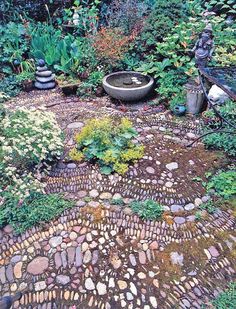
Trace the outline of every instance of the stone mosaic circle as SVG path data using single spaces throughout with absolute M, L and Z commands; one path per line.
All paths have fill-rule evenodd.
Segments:
M 148 309 L 201 308 L 222 291 L 230 281 L 235 280 L 236 262 L 236 243 L 235 220 L 230 210 L 219 210 L 213 215 L 205 215 L 201 221 L 195 220 L 195 214 L 201 204 L 208 200 L 203 184 L 206 171 L 217 169 L 227 163 L 217 152 L 206 151 L 200 142 L 191 148 L 186 147 L 199 133 L 199 121 L 194 119 L 179 120 L 166 113 L 158 113 L 151 110 L 128 110 L 125 114 L 106 98 L 84 101 L 76 97 L 65 98 L 56 90 L 42 92 L 36 91 L 18 98 L 9 103 L 9 108 L 14 109 L 20 106 L 45 106 L 56 114 L 57 119 L 65 134 L 65 153 L 46 178 L 47 192 L 64 192 L 65 196 L 76 201 L 76 207 L 66 211 L 58 218 L 48 223 L 31 229 L 20 236 L 15 235 L 10 226 L 6 226 L 0 233 L 0 296 L 7 295 L 22 291 L 24 296 L 12 307 L 21 309 L 30 308 L 47 309 L 51 308 L 108 309 Z M 145 156 L 138 162 L 134 164 L 124 176 L 115 174 L 108 176 L 102 175 L 97 166 L 86 162 L 77 163 L 68 160 L 67 155 L 68 151 L 74 144 L 73 135 L 82 128 L 89 118 L 106 116 L 115 117 L 130 117 L 139 133 L 139 139 L 145 146 Z M 139 200 L 153 199 L 164 205 L 165 211 L 163 219 L 159 221 L 143 221 L 130 210 L 129 204 L 132 199 Z M 123 198 L 124 206 L 116 206 L 111 203 L 114 198 Z

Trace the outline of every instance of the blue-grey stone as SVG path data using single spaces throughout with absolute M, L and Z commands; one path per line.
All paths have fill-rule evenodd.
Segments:
M 185 210 L 189 211 L 194 209 L 195 207 L 196 206 L 192 203 L 188 203 L 190 204 L 185 205 Z
M 75 263 L 77 267 L 80 267 L 82 264 L 82 260 L 83 260 L 81 248 L 80 246 L 76 248 L 76 263 Z
M 184 211 L 184 210 L 183 206 L 179 205 L 172 205 L 171 207 L 171 211 L 174 212 Z
M 54 88 L 56 85 L 55 81 L 54 81 L 47 83 L 41 83 L 37 81 L 35 83 L 35 87 L 40 90 L 46 90 Z
M 186 221 L 184 217 L 175 217 L 174 219 L 175 223 L 180 224 L 186 223 L 184 222 Z

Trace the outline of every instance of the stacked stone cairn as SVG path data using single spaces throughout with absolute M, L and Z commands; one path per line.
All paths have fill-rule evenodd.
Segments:
M 36 73 L 36 77 L 35 86 L 37 89 L 44 90 L 51 89 L 55 87 L 56 85 L 55 79 L 55 75 L 49 70 L 48 69 L 46 65 L 44 60 L 40 59 L 38 62 L 37 70 Z

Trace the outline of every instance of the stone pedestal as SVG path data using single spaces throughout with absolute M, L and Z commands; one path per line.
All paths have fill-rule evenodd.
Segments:
M 187 103 L 186 101 L 187 112 L 194 115 L 198 114 L 202 111 L 204 102 L 204 94 L 200 84 L 199 86 L 198 84 L 191 81 L 185 85 L 185 89 L 187 92 Z

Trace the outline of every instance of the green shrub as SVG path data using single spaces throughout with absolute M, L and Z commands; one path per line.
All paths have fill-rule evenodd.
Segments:
M 144 151 L 143 145 L 134 144 L 132 140 L 137 136 L 136 130 L 132 127 L 132 123 L 128 119 L 124 118 L 121 119 L 120 123 L 116 123 L 111 118 L 105 118 L 103 119 L 93 119 L 89 121 L 75 137 L 78 146 L 70 151 L 70 157 L 74 160 L 79 161 L 83 159 L 83 158 L 90 161 L 95 161 L 99 164 L 102 173 L 109 174 L 114 171 L 123 175 L 128 169 L 128 164 L 143 157 Z
M 224 122 L 223 125 L 222 130 L 232 132 L 232 134 L 228 133 L 220 132 L 207 135 L 203 140 L 206 146 L 210 148 L 214 148 L 226 151 L 229 155 L 235 156 L 236 154 L 236 136 L 235 132 L 228 124 Z M 229 101 L 226 104 L 218 108 L 219 111 L 222 116 L 227 120 L 234 125 L 236 120 L 236 107 L 235 102 Z M 205 133 L 212 131 L 212 128 L 210 123 L 209 126 L 207 124 L 204 129 Z
M 1 228 L 8 224 L 12 225 L 15 232 L 17 233 L 21 233 L 30 228 L 34 226 L 50 220 L 60 215 L 65 209 L 70 208 L 74 206 L 74 202 L 63 199 L 63 195 L 53 194 L 46 195 L 38 193 L 36 194 L 32 194 L 24 200 L 20 206 L 18 200 L 12 195 L 5 196 L 3 205 L 0 208 L 0 226 Z
M 216 149 L 220 149 L 225 151 L 230 155 L 235 156 L 236 154 L 236 136 L 232 130 L 232 134 L 230 133 L 214 133 L 204 137 L 204 142 L 207 147 Z M 229 130 L 228 130 L 229 132 L 231 131 Z
M 232 170 L 230 170 L 225 172 L 221 172 L 212 177 L 208 183 L 207 184 L 207 188 L 208 190 L 213 189 L 215 190 L 217 196 L 221 197 L 225 199 L 228 199 L 236 195 L 236 171 Z
M 236 307 L 236 283 L 231 283 L 229 286 L 229 288 L 220 294 L 219 295 L 216 299 L 212 301 L 212 305 L 213 305 L 215 309 L 235 309 Z
M 59 30 L 51 26 L 40 24 L 38 24 L 37 27 L 32 26 L 31 55 L 36 59 L 44 59 L 48 65 L 53 67 L 53 68 L 61 73 L 69 75 L 74 77 L 78 77 L 78 74 L 86 73 L 88 76 L 94 72 L 92 71 L 97 71 L 98 62 L 93 44 L 93 37 L 76 37 L 70 34 L 65 35 Z
M 0 92 L 4 94 L 0 96 L 0 103 L 1 103 L 19 94 L 20 90 L 20 83 L 17 81 L 16 76 L 12 75 L 14 76 L 5 77 L 1 80 L 0 81 Z
M 123 30 L 127 34 L 131 33 L 132 30 L 136 27 L 138 23 L 142 20 L 149 14 L 153 7 L 156 1 L 154 0 L 128 0 L 130 1 L 124 0 L 113 0 L 109 3 L 104 2 L 106 1 L 102 1 L 100 17 L 101 19 L 101 23 L 105 26 L 112 28 L 119 28 Z
M 0 68 L 0 72 L 7 73 L 11 74 L 12 69 L 11 68 L 11 64 L 14 60 L 18 60 L 20 63 L 24 58 L 26 52 L 27 52 L 29 44 L 28 40 L 26 38 L 26 29 L 23 24 L 11 22 L 5 25 L 0 25 L 0 64 L 1 62 Z
M 136 47 L 142 54 L 143 51 L 148 52 L 155 49 L 157 42 L 162 42 L 167 35 L 172 32 L 176 25 L 181 21 L 187 20 L 188 13 L 186 2 L 188 1 L 176 0 L 170 0 L 168 1 L 162 0 L 156 2 L 149 16 L 146 20 L 140 38 L 137 40 Z
M 55 116 L 52 112 L 49 112 L 42 109 L 32 109 L 20 108 L 12 113 L 5 113 L 1 122 L 0 139 L 0 188 L 5 192 L 12 192 L 19 200 L 29 196 L 31 191 L 41 191 L 43 185 L 40 181 L 40 171 L 44 166 L 44 171 L 49 167 L 48 163 L 51 163 L 60 156 L 63 147 L 62 136 L 62 132 L 56 121 Z
M 51 161 L 56 157 L 60 156 L 63 145 L 62 140 L 62 132 L 56 121 L 55 116 L 52 112 L 47 111 L 42 108 L 37 110 L 35 109 L 29 109 L 22 107 L 14 112 L 6 115 L 2 122 L 3 137 L 4 139 L 2 146 L 4 156 L 8 158 L 5 164 L 14 163 L 15 168 L 24 170 L 32 166 L 40 164 L 43 161 Z
M 138 201 L 135 201 L 130 204 L 131 209 L 141 217 L 141 218 L 146 219 L 155 220 L 161 217 L 164 211 L 164 210 L 163 206 L 152 200 L 146 200 L 142 202 Z

